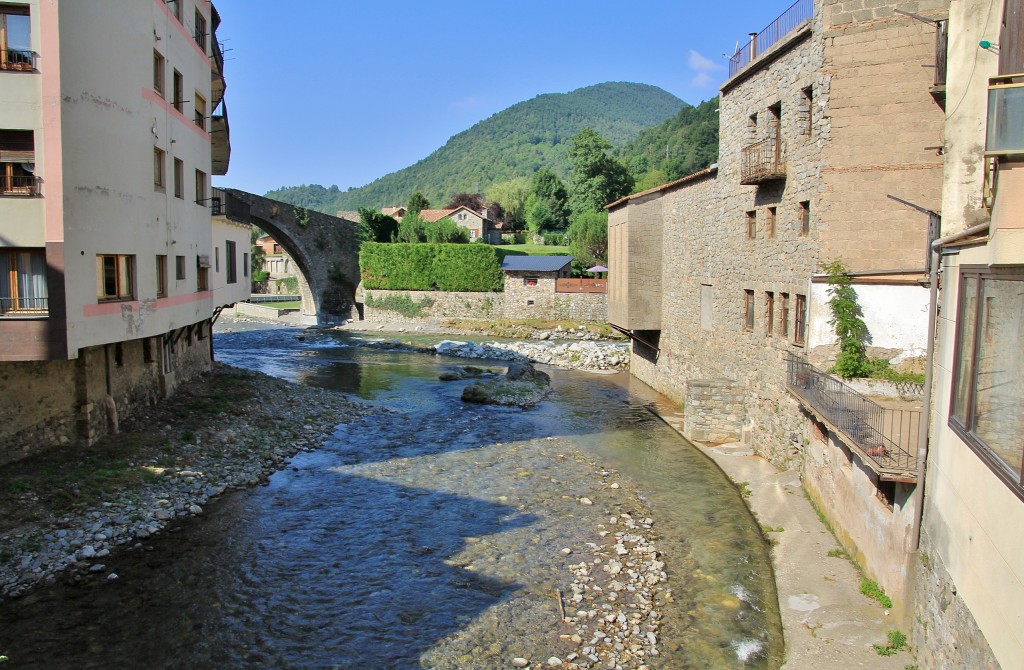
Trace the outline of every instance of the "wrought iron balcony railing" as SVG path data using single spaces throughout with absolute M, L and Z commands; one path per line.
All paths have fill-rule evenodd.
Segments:
M 29 50 L 11 49 L 0 49 L 0 70 L 7 71 L 35 71 L 37 55 L 35 52 Z
M 916 482 L 917 468 L 916 444 L 920 433 L 922 412 L 918 410 L 884 408 L 837 379 L 819 370 L 801 358 L 791 357 L 787 359 L 788 366 L 787 387 L 806 407 L 836 430 L 844 441 L 861 455 L 883 480 Z
M 17 315 L 30 316 L 36 316 L 45 315 L 48 311 L 48 297 L 0 297 L 0 316 L 13 316 Z
M 812 18 L 814 10 L 814 0 L 798 0 L 758 34 L 752 34 L 752 39 L 729 59 L 729 77 L 731 78 L 750 64 L 760 55 L 781 39 L 794 30 L 803 22 Z
M 774 137 L 754 143 L 743 148 L 741 152 L 741 168 L 740 183 L 745 185 L 756 184 L 786 177 L 785 143 Z
M 0 196 L 19 196 L 32 197 L 37 195 L 39 191 L 39 178 L 34 176 L 8 175 L 0 174 Z

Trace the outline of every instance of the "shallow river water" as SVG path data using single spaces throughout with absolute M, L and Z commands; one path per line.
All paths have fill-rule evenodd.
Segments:
M 567 649 L 553 595 L 573 580 L 569 567 L 613 513 L 642 511 L 654 520 L 652 535 L 667 574 L 657 656 L 648 658 L 650 668 L 775 668 L 782 659 L 782 637 L 768 549 L 736 490 L 714 464 L 649 411 L 660 398 L 630 377 L 550 370 L 554 391 L 547 401 L 530 410 L 465 405 L 458 399 L 466 382 L 440 382 L 437 375 L 467 363 L 456 359 L 360 346 L 359 334 L 267 330 L 216 335 L 218 359 L 294 381 L 346 392 L 386 407 L 388 412 L 340 427 L 321 450 L 300 454 L 266 486 L 227 495 L 196 518 L 157 539 L 151 552 L 122 552 L 107 564 L 121 576 L 115 587 L 97 580 L 75 587 L 49 586 L 12 605 L 20 645 L 38 660 L 18 667 L 225 668 L 506 668 L 515 656 L 538 663 Z

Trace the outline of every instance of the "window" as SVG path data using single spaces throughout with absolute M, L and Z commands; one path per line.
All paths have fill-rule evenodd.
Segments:
M 752 331 L 754 326 L 754 290 L 744 290 L 745 309 L 744 330 L 748 331 Z
M 34 135 L 32 130 L 0 130 L 0 196 L 35 196 L 36 190 L 34 143 Z
M 779 327 L 778 334 L 782 337 L 788 337 L 789 331 L 789 293 L 779 293 Z
M 28 5 L 0 5 L 0 52 L 0 70 L 33 70 L 33 54 L 31 45 L 30 11 Z
M 746 211 L 746 232 L 749 239 L 756 239 L 756 210 Z
M 0 315 L 23 312 L 46 312 L 48 308 L 48 299 L 45 252 L 41 250 L 13 249 L 3 249 L 0 253 Z
M 112 300 L 126 300 L 135 298 L 134 284 L 135 264 L 135 255 L 120 255 L 108 254 L 106 255 L 97 255 L 97 296 L 99 301 Z
M 777 207 L 769 207 L 767 210 L 766 233 L 766 237 L 775 238 L 775 229 L 777 213 Z
M 954 375 L 950 406 L 949 425 L 1018 496 L 1024 499 L 1024 480 L 1021 475 L 1024 461 L 1024 370 L 1021 354 L 1024 349 L 1024 267 L 991 269 L 966 267 L 961 268 L 954 362 Z
M 182 0 L 166 0 L 169 9 L 176 19 L 180 22 L 182 21 Z
M 197 271 L 197 291 L 203 291 L 208 290 L 209 285 L 208 281 L 209 265 L 209 258 L 199 255 L 196 263 Z
M 795 308 L 793 342 L 802 346 L 805 340 L 806 328 L 806 296 L 798 293 L 795 298 Z
M 197 92 L 195 93 L 194 112 L 194 123 L 200 128 L 204 130 L 206 129 L 206 100 Z
M 195 170 L 195 191 L 196 195 L 195 202 L 201 205 L 205 204 L 206 199 L 206 174 L 199 170 Z
M 214 268 L 215 272 L 220 273 L 220 262 L 219 247 L 214 248 L 215 253 L 214 264 Z
M 175 197 L 184 199 L 183 188 L 184 175 L 183 162 L 181 159 L 175 158 L 174 163 L 173 184 Z
M 232 284 L 237 283 L 236 243 L 232 241 L 226 241 L 225 255 L 225 259 L 227 278 L 227 283 Z
M 243 276 L 248 278 L 249 274 L 250 256 L 248 252 L 243 252 L 243 264 L 242 262 Z
M 161 98 L 164 97 L 165 60 L 163 56 L 158 51 L 153 51 L 153 89 Z
M 810 201 L 801 201 L 798 206 L 798 213 L 800 229 L 799 235 L 803 236 L 809 235 L 810 230 Z
M 158 298 L 167 297 L 167 255 L 156 255 L 156 283 L 157 285 L 156 294 Z
M 206 53 L 206 45 L 207 41 L 206 37 L 207 27 L 207 23 L 205 18 L 197 8 L 194 15 L 194 39 L 197 45 Z
M 154 185 L 159 189 L 163 189 L 165 184 L 165 177 L 164 173 L 165 167 L 165 152 L 158 148 L 154 147 L 154 171 L 153 175 L 154 179 Z
M 185 256 L 178 255 L 180 256 L 176 256 L 176 280 L 181 281 L 186 279 L 186 261 Z
M 774 328 L 774 321 L 775 297 L 773 292 L 765 292 L 765 320 L 766 334 L 770 336 L 773 334 Z
M 179 113 L 183 113 L 183 78 L 181 73 L 175 69 L 172 74 L 172 102 L 173 106 Z
M 803 102 L 803 111 L 805 116 L 802 133 L 809 136 L 813 135 L 813 88 L 809 86 L 802 90 Z
M 701 311 L 701 328 L 704 330 L 712 330 L 713 326 L 713 289 L 712 285 L 702 284 L 700 296 L 701 301 L 700 305 Z
M 538 277 L 524 277 L 524 286 L 538 286 Z

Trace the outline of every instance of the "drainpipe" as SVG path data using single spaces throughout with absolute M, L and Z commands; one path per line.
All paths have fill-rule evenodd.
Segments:
M 912 551 L 920 550 L 920 540 L 923 511 L 925 482 L 931 427 L 931 416 L 933 371 L 936 325 L 938 310 L 938 273 L 940 261 L 940 247 L 985 232 L 989 229 L 989 223 L 976 225 L 959 232 L 934 240 L 930 249 L 929 278 L 929 299 L 928 333 L 925 378 L 923 401 L 923 430 L 920 431 L 917 451 L 918 467 L 918 484 L 914 495 L 916 499 L 912 535 Z

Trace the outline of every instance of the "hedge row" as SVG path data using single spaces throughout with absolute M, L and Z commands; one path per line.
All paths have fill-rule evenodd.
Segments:
M 360 251 L 360 269 L 364 289 L 401 290 L 481 291 L 500 291 L 504 288 L 500 257 L 493 246 L 481 244 L 435 244 L 381 243 L 367 242 L 362 244 Z

